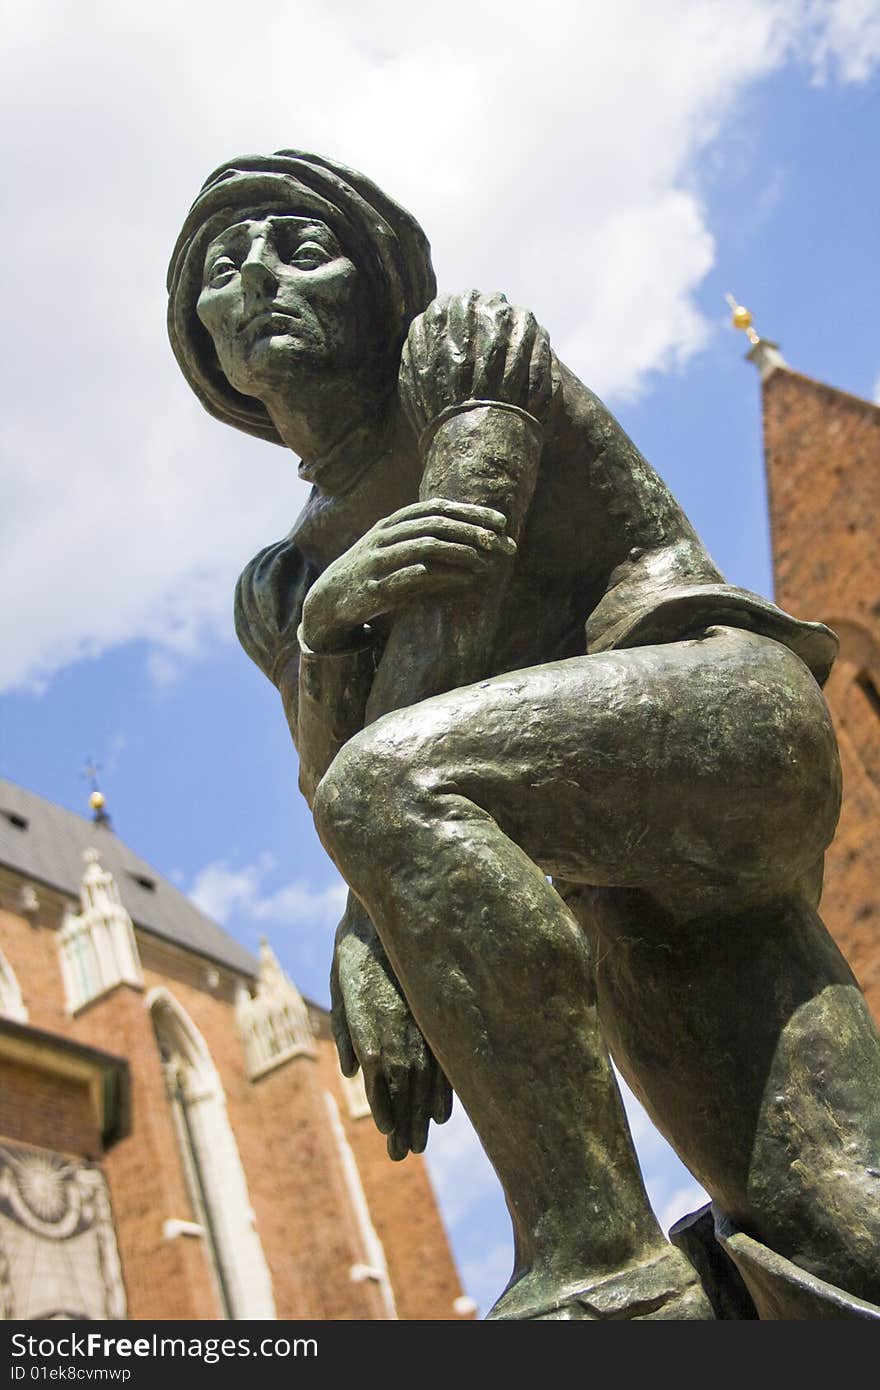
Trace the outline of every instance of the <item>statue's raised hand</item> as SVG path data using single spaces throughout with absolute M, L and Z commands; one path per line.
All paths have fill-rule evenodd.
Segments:
M 506 517 L 493 508 L 432 497 L 403 507 L 377 523 L 326 569 L 310 589 L 303 608 L 302 636 L 312 651 L 334 651 L 360 637 L 364 625 L 379 616 L 394 613 L 416 599 L 443 594 L 483 583 L 498 563 L 512 556 L 517 546 L 505 533 Z
M 450 1085 L 419 1030 L 366 913 L 352 894 L 337 936 L 331 975 L 332 1026 L 343 1074 L 350 1077 L 362 1068 L 366 1094 L 378 1129 L 387 1136 L 388 1153 L 393 1160 L 403 1160 L 409 1151 L 420 1154 L 426 1147 L 430 1119 L 443 1124 L 451 1114 L 452 1096 Z

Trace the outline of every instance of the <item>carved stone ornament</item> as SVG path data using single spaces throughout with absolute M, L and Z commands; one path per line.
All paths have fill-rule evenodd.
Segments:
M 91 1320 L 124 1319 L 127 1315 L 126 1298 L 105 1178 L 94 1166 L 44 1150 L 4 1144 L 0 1149 L 0 1317 L 9 1320 Z

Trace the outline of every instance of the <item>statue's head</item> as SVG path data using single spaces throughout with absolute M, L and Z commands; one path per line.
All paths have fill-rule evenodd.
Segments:
M 362 175 L 317 156 L 287 149 L 267 157 L 251 156 L 229 161 L 208 178 L 189 213 L 170 262 L 168 326 L 173 349 L 186 379 L 209 412 L 226 423 L 273 442 L 283 443 L 262 398 L 323 371 L 341 382 L 356 379 L 381 399 L 392 387 L 408 325 L 437 293 L 428 242 L 417 222 Z

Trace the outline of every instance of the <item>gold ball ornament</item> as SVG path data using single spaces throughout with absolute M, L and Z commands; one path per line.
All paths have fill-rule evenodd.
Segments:
M 99 810 L 104 807 L 106 799 L 102 792 L 95 790 L 89 795 L 89 805 L 94 810 Z
M 734 328 L 744 331 L 748 330 L 753 324 L 753 317 L 750 311 L 742 305 L 736 305 L 733 310 L 731 322 Z

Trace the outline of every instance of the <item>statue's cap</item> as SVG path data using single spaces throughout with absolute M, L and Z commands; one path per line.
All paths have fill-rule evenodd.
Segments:
M 331 227 L 348 253 L 373 281 L 379 311 L 385 314 L 389 327 L 388 357 L 398 355 L 411 320 L 435 297 L 436 285 L 428 241 L 416 220 L 363 175 L 323 157 L 295 150 L 282 150 L 267 156 L 244 156 L 225 163 L 208 177 L 188 214 L 174 250 L 168 270 L 168 330 L 175 356 L 192 389 L 213 416 L 246 432 L 277 443 L 282 442 L 262 402 L 238 393 L 223 375 L 208 334 L 196 314 L 206 247 L 223 228 L 247 215 L 275 213 L 312 213 Z

